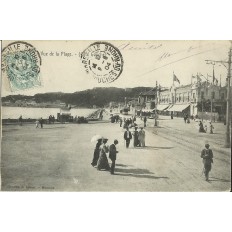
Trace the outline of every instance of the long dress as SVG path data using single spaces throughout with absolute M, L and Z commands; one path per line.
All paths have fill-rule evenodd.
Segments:
M 93 159 L 91 164 L 92 166 L 96 166 L 97 164 L 97 162 L 99 158 L 100 150 L 101 143 L 102 142 L 98 141 L 94 150 L 94 152 Z
M 142 132 L 142 130 L 138 132 L 138 138 L 141 146 L 144 147 L 145 147 L 145 131 L 143 130 Z
M 136 129 L 136 132 L 135 130 L 133 136 L 134 134 L 134 147 L 137 147 L 139 145 L 139 141 L 138 137 L 139 133 Z
M 97 169 L 99 170 L 103 169 L 110 170 L 110 168 L 106 154 L 107 153 L 109 152 L 109 149 L 107 145 L 106 144 L 102 144 L 100 147 L 100 154 L 97 164 Z
M 199 132 L 201 132 L 205 133 L 205 130 L 202 122 L 200 122 L 199 125 Z

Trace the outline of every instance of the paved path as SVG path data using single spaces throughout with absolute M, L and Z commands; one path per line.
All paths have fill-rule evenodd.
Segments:
M 200 151 L 203 146 L 196 146 L 192 150 L 192 145 L 197 137 L 193 137 L 190 144 L 187 139 L 183 142 L 179 139 L 171 140 L 160 132 L 154 133 L 155 128 L 146 128 L 146 148 L 132 148 L 126 149 L 124 145 L 123 134 L 124 130 L 114 123 L 99 123 L 94 124 L 78 124 L 46 125 L 44 129 L 35 129 L 34 125 L 16 126 L 3 126 L 2 159 L 2 190 L 19 191 L 229 191 L 230 187 L 230 156 L 223 152 L 223 159 L 221 159 L 219 153 L 215 152 L 215 160 L 212 171 L 210 174 L 210 181 L 207 183 L 201 175 L 202 171 L 202 161 L 200 157 Z M 98 171 L 90 165 L 95 144 L 89 142 L 94 134 L 100 134 L 109 138 L 111 144 L 116 137 L 119 141 L 118 148 L 119 152 L 116 164 L 116 175 L 111 175 L 106 171 Z M 176 134 L 175 130 L 170 128 L 169 131 Z

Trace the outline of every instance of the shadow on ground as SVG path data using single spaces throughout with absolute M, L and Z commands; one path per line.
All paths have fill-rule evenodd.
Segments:
M 212 182 L 214 181 L 225 182 L 230 182 L 230 180 L 222 179 L 214 177 L 210 177 L 210 180 L 208 181 Z
M 164 147 L 150 146 L 146 146 L 144 147 L 136 147 L 139 149 L 146 149 L 151 150 L 154 149 L 152 150 L 166 149 L 171 149 L 175 147 Z
M 154 173 L 153 173 L 146 169 L 127 169 L 115 168 L 115 173 L 116 171 L 115 175 L 122 176 L 127 176 L 127 177 L 129 176 L 139 178 L 158 179 L 170 179 L 167 177 L 161 177 L 153 176 Z
M 56 129 L 67 128 L 65 127 L 42 127 L 44 128 L 38 128 L 40 129 L 44 129 L 42 130 L 47 129 Z
M 117 166 L 122 167 L 128 167 L 132 165 L 130 165 L 118 164 L 116 164 L 116 168 Z

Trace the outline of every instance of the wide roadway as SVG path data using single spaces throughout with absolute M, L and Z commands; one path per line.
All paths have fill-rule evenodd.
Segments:
M 146 131 L 146 148 L 134 148 L 132 142 L 129 149 L 126 149 L 123 137 L 124 130 L 117 123 L 92 123 L 90 124 L 66 124 L 44 125 L 44 129 L 36 129 L 34 125 L 30 124 L 21 126 L 17 125 L 11 125 L 3 126 L 2 151 L 2 171 L 1 175 L 2 179 L 2 190 L 9 191 L 229 191 L 231 186 L 230 181 L 230 156 L 220 159 L 220 152 L 214 152 L 215 157 L 212 171 L 210 174 L 210 181 L 206 182 L 202 174 L 203 165 L 200 156 L 201 147 L 197 145 L 192 149 L 191 147 L 194 142 L 194 138 L 189 137 L 189 146 L 186 146 L 186 141 L 169 139 L 167 133 L 165 137 L 158 134 L 156 130 L 152 129 L 152 123 Z M 98 171 L 90 165 L 92 160 L 95 143 L 89 142 L 96 133 L 109 138 L 108 144 L 110 145 L 115 138 L 119 140 L 118 148 L 119 152 L 117 157 L 116 164 L 115 175 L 110 175 L 109 171 Z M 173 131 L 169 125 L 169 131 Z

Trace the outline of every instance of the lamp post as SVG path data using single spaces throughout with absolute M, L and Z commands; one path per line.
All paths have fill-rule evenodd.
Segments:
M 204 98 L 203 97 L 201 98 L 202 102 L 202 111 L 201 109 L 202 113 L 202 123 L 203 121 L 203 104 Z
M 230 148 L 231 147 L 230 136 L 230 124 L 231 120 L 230 115 L 230 86 L 231 70 L 231 64 L 232 48 L 232 44 L 231 42 L 231 47 L 229 52 L 228 67 L 227 84 L 227 103 L 226 120 L 226 133 L 225 146 L 226 148 Z
M 226 130 L 225 143 L 224 147 L 229 148 L 231 147 L 230 134 L 230 126 L 231 122 L 230 113 L 230 96 L 230 87 L 231 69 L 231 65 L 232 59 L 231 61 L 232 53 L 232 40 L 231 42 L 230 40 L 231 44 L 228 54 L 228 61 L 222 61 L 206 60 L 207 64 L 218 63 L 223 64 L 227 69 L 227 66 L 224 64 L 228 64 L 227 83 L 227 100 L 226 117 Z
M 212 123 L 212 119 L 213 109 L 213 98 L 211 96 L 211 111 L 210 120 Z

